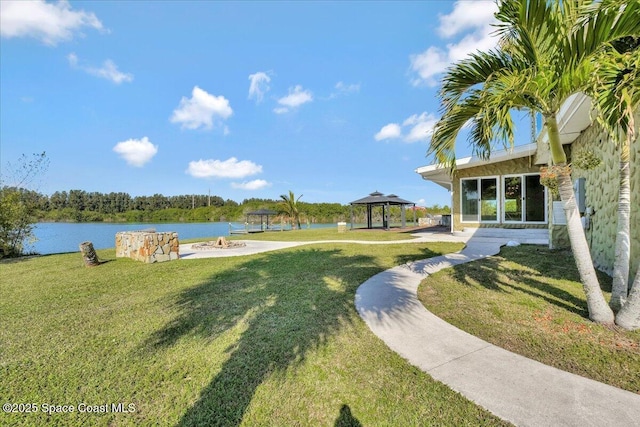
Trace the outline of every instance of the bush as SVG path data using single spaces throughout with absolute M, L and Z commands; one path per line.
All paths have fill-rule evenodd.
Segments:
M 5 187 L 0 190 L 0 256 L 18 256 L 22 254 L 24 249 L 24 241 L 34 241 L 33 228 L 32 224 L 36 221 L 33 215 L 35 209 L 31 209 L 21 195 L 21 193 L 18 189 Z

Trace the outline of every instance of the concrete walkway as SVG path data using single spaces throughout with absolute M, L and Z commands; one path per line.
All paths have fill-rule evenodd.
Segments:
M 288 242 L 278 241 L 236 240 L 246 244 L 242 247 L 232 247 L 224 249 L 220 248 L 202 249 L 192 249 L 193 244 L 181 244 L 179 248 L 180 259 L 212 258 L 249 255 L 305 245 L 329 243 L 348 243 L 372 245 L 379 244 L 398 244 L 449 241 L 461 242 L 466 241 L 469 237 L 457 237 L 442 233 L 421 233 L 413 235 L 414 239 L 388 241 L 341 240 L 303 241 Z
M 452 326 L 426 310 L 417 297 L 418 286 L 426 276 L 444 268 L 497 254 L 506 239 L 470 238 L 465 249 L 459 253 L 441 256 L 396 267 L 376 275 L 361 285 L 356 292 L 356 308 L 371 330 L 391 348 L 411 363 L 496 415 L 519 426 L 640 426 L 640 395 L 623 390 L 556 369 L 497 347 Z
M 250 255 L 260 253 L 305 245 L 329 243 L 349 243 L 370 245 L 389 244 L 423 243 L 428 242 L 460 242 L 464 243 L 473 238 L 476 242 L 496 240 L 485 237 L 474 237 L 472 234 L 455 236 L 445 232 L 437 232 L 425 231 L 412 234 L 413 239 L 386 241 L 342 240 L 302 241 L 288 242 L 278 241 L 236 240 L 243 242 L 247 246 L 222 249 L 221 248 L 199 249 L 192 249 L 193 243 L 179 245 L 180 259 L 214 258 Z M 542 240 L 535 238 L 530 238 L 526 239 L 517 239 L 520 243 L 539 244 L 546 244 L 547 240 Z M 509 240 L 505 238 L 500 240 L 505 243 Z

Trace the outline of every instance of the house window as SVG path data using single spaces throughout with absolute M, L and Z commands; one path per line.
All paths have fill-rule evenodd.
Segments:
M 499 217 L 500 208 L 498 195 L 499 193 L 497 177 L 482 177 L 484 178 L 461 179 L 461 213 L 463 222 L 497 222 Z
M 476 179 L 470 180 L 465 179 L 461 181 L 461 195 L 462 201 L 461 205 L 462 221 L 478 221 L 478 183 Z
M 540 174 L 525 174 L 523 175 L 515 175 L 503 177 L 503 203 L 504 221 L 509 222 L 546 223 L 546 189 L 540 184 Z

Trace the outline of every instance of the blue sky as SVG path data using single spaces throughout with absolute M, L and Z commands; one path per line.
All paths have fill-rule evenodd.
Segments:
M 133 195 L 213 194 L 238 201 L 251 197 L 275 199 L 292 189 L 303 201 L 348 203 L 376 190 L 397 195 L 423 205 L 450 204 L 450 194 L 440 186 L 424 181 L 413 170 L 426 164 L 430 130 L 438 117 L 437 85 L 445 67 L 476 49 L 488 49 L 496 44 L 491 29 L 493 2 L 474 1 L 374 2 L 236 2 L 184 1 L 16 2 L 0 1 L 0 154 L 3 166 L 21 155 L 46 151 L 51 164 L 39 190 L 45 193 L 73 189 L 104 192 L 123 191 Z M 469 155 L 466 140 L 461 136 L 457 156 Z

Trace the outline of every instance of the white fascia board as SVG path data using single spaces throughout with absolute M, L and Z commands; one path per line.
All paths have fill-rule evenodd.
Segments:
M 562 144 L 571 144 L 591 123 L 590 113 L 592 108 L 591 98 L 582 93 L 576 93 L 568 98 L 563 104 L 557 115 L 558 126 Z M 536 153 L 537 143 L 531 143 L 526 145 L 516 146 L 511 149 L 494 152 L 488 160 L 482 160 L 476 157 L 467 157 L 456 160 L 456 169 L 463 169 L 495 163 L 533 155 Z M 415 172 L 419 174 L 425 179 L 436 183 L 446 188 L 450 188 L 451 180 L 448 170 L 438 164 L 433 164 L 417 168 Z M 537 138 L 544 143 L 548 143 L 548 136 L 545 127 Z
M 456 170 L 465 169 L 485 165 L 501 162 L 533 155 L 536 151 L 536 144 L 527 144 L 525 145 L 516 146 L 509 150 L 503 150 L 494 152 L 489 159 L 484 160 L 477 157 L 468 157 L 456 160 Z M 423 166 L 416 169 L 415 172 L 421 175 L 425 179 L 436 183 L 448 189 L 451 182 L 451 177 L 447 168 L 439 164 L 433 164 L 431 165 Z

